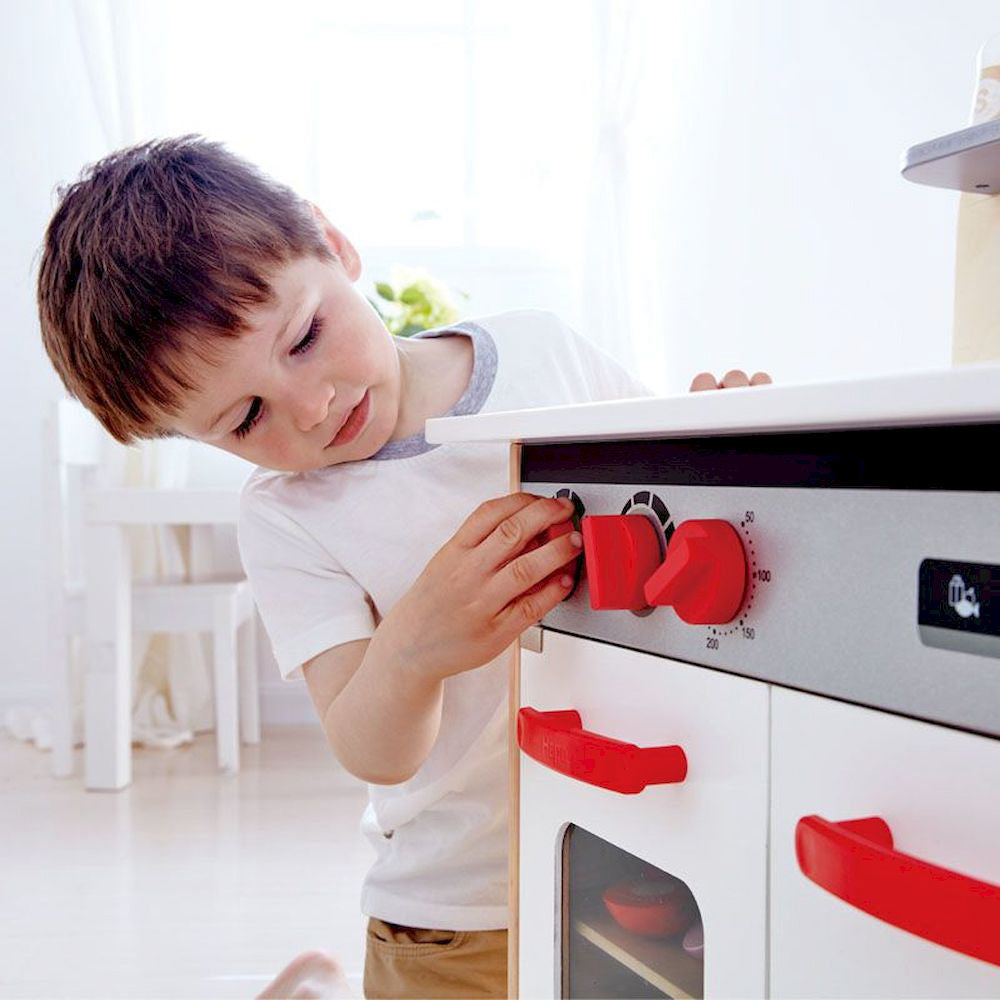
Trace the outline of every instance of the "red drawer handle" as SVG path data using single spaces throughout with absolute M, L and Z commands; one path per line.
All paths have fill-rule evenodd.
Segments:
M 1000 886 L 966 876 L 894 850 L 891 829 L 879 816 L 833 823 L 813 814 L 800 819 L 796 828 L 796 854 L 800 870 L 812 881 L 844 901 L 892 925 L 953 950 L 1000 966 Z
M 525 706 L 519 710 L 517 724 L 518 744 L 523 751 L 538 762 L 558 772 L 590 784 L 625 794 L 634 794 L 642 791 L 647 785 L 682 782 L 687 774 L 687 759 L 681 746 L 667 746 L 643 748 L 582 729 L 580 714 L 574 710 L 541 712 Z

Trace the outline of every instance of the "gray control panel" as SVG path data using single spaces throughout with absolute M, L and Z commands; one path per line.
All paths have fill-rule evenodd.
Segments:
M 743 603 L 731 621 L 709 625 L 687 625 L 670 606 L 627 610 L 592 610 L 585 572 L 573 593 L 543 619 L 542 628 L 569 633 L 1000 737 L 1000 493 L 991 490 L 830 486 L 830 476 L 820 486 L 702 485 L 651 481 L 593 482 L 595 444 L 575 481 L 571 461 L 561 460 L 560 478 L 522 478 L 523 489 L 543 495 L 571 494 L 581 514 L 641 515 L 652 521 L 666 551 L 674 527 L 689 519 L 724 518 L 738 531 L 746 555 L 747 575 Z M 613 457 L 599 475 L 606 480 L 614 475 Z M 686 473 L 662 478 L 704 479 Z

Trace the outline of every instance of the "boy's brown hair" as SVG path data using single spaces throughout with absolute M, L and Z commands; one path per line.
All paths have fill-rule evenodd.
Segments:
M 162 424 L 165 417 L 177 414 L 183 394 L 196 388 L 184 363 L 192 353 L 213 364 L 218 343 L 246 331 L 249 307 L 269 304 L 274 293 L 267 277 L 279 266 L 305 254 L 329 259 L 332 255 L 308 203 L 214 141 L 191 135 L 143 143 L 116 152 L 83 170 L 79 180 L 58 190 L 58 205 L 46 231 L 38 278 L 39 315 L 44 346 L 68 392 L 81 401 L 117 441 L 128 445 L 137 439 L 176 436 Z

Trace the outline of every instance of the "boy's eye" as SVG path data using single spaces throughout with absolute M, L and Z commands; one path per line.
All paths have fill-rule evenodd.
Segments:
M 258 421 L 262 407 L 262 403 L 259 397 L 254 397 L 245 419 L 234 431 L 235 436 L 240 439 L 244 438 Z M 289 353 L 296 355 L 304 353 L 311 348 L 323 326 L 323 320 L 315 315 L 305 336 Z
M 247 435 L 259 418 L 261 406 L 261 401 L 259 397 L 254 397 L 249 410 L 245 419 L 234 431 L 236 438 L 242 438 Z
M 306 335 L 291 351 L 292 354 L 298 354 L 303 353 L 309 349 L 315 341 L 322 328 L 323 322 L 318 316 L 314 316 Z

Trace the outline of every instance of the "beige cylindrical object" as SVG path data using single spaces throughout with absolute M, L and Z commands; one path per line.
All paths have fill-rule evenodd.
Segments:
M 1000 360 L 1000 195 L 979 195 L 963 192 L 960 197 L 958 225 L 952 348 L 952 361 L 954 365 L 996 360 Z
M 1000 195 L 979 195 L 963 192 L 960 197 L 958 223 L 952 349 L 953 365 L 1000 360 Z M 1000 36 L 995 36 L 984 45 L 979 53 L 977 87 L 972 110 L 972 125 L 1000 118 Z

